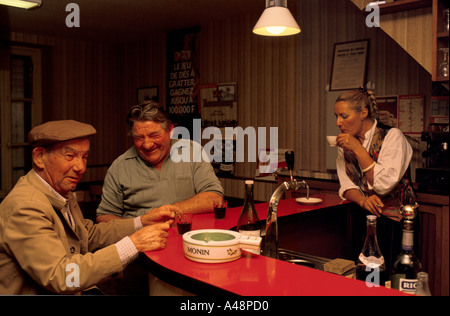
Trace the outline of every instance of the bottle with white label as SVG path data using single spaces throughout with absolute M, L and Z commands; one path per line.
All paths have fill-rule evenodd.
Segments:
M 367 228 L 366 236 L 363 248 L 356 262 L 356 278 L 366 282 L 368 286 L 384 286 L 386 281 L 386 267 L 384 259 L 379 247 L 377 239 L 376 224 L 377 217 L 374 215 L 368 215 L 366 220 Z
M 410 219 L 404 219 L 403 224 L 403 233 L 401 251 L 394 262 L 392 272 L 391 287 L 393 288 L 407 293 L 414 294 L 416 290 L 418 282 L 417 278 L 417 274 L 422 271 L 422 266 L 420 260 L 415 255 L 413 250 L 414 246 L 414 238 L 413 221 Z
M 237 231 L 242 234 L 245 235 L 260 237 L 261 231 L 261 227 L 260 222 L 254 203 L 253 189 L 254 181 L 252 180 L 245 181 L 245 186 L 246 194 L 244 203 L 237 225 Z

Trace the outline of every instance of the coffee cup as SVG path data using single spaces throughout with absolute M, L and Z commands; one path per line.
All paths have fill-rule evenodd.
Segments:
M 327 138 L 327 140 L 329 144 L 331 147 L 335 147 L 336 146 L 336 142 L 337 136 L 326 136 Z

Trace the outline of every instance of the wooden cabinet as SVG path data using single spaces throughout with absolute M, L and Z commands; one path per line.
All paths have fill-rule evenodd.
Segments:
M 388 2 L 379 6 L 381 15 L 385 15 L 425 8 L 432 6 L 432 68 L 431 70 L 433 82 L 448 82 L 448 76 L 441 76 L 439 72 L 439 67 L 444 58 L 444 53 L 440 49 L 449 47 L 449 32 L 446 28 L 447 20 L 443 12 L 444 10 L 449 8 L 448 1 L 444 0 L 400 0 L 398 1 Z
M 379 6 L 381 15 L 382 14 L 390 14 L 394 13 L 407 11 L 412 10 L 429 7 L 431 5 L 431 1 L 429 0 L 400 0 L 398 1 L 388 2 Z
M 418 193 L 417 201 L 420 205 L 419 211 L 420 217 L 420 239 L 418 251 L 423 265 L 423 269 L 429 274 L 430 284 L 430 289 L 435 296 L 449 296 L 449 197 L 438 195 Z
M 448 52 L 449 42 L 449 32 L 446 27 L 447 23 L 447 19 L 444 15 L 444 10 L 449 8 L 448 2 L 443 0 L 433 0 L 432 9 L 433 13 L 433 17 L 432 21 L 433 25 L 433 41 L 432 58 L 433 62 L 432 77 L 433 82 L 448 82 L 449 78 L 448 76 L 445 77 L 441 75 L 439 71 L 439 67 L 444 60 L 444 54 L 442 50 L 444 48 L 446 48 Z M 448 54 L 447 52 L 447 63 L 448 61 Z

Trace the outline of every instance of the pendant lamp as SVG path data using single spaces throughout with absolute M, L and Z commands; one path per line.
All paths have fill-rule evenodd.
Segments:
M 253 29 L 253 33 L 258 35 L 269 36 L 284 36 L 298 34 L 301 30 L 299 26 L 287 7 L 287 0 L 266 0 L 266 8 Z
M 30 9 L 40 7 L 42 4 L 42 0 L 0 0 L 0 4 L 26 9 Z

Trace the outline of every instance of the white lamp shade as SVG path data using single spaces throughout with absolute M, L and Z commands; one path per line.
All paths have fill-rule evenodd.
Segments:
M 279 6 L 273 6 L 265 9 L 260 18 L 253 29 L 253 33 L 260 35 L 269 36 L 284 36 L 298 34 L 301 30 L 299 26 L 294 18 L 290 12 L 288 8 Z
M 0 4 L 26 9 L 30 9 L 34 8 L 39 7 L 42 5 L 42 0 L 0 0 Z

